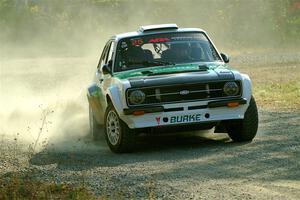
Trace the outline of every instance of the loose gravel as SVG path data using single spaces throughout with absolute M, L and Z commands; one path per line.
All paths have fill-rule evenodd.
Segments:
M 270 113 L 266 111 L 260 111 L 260 126 L 258 135 L 252 143 L 233 144 L 225 134 L 209 134 L 204 137 L 196 133 L 187 135 L 181 134 L 163 137 L 151 136 L 139 139 L 139 147 L 135 153 L 118 155 L 111 153 L 103 140 L 97 143 L 91 141 L 89 137 L 85 138 L 72 148 L 66 151 L 56 151 L 55 146 L 37 153 L 30 158 L 26 159 L 28 155 L 23 145 L 7 142 L 1 143 L 0 168 L 2 177 L 10 176 L 13 172 L 47 182 L 65 183 L 84 186 L 96 195 L 110 199 L 128 198 L 139 199 L 149 198 L 156 199 L 297 199 L 300 195 L 300 168 L 299 149 L 300 113 Z

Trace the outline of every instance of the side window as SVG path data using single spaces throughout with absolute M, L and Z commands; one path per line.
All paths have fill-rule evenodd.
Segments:
M 105 46 L 101 55 L 97 68 L 101 68 L 103 65 L 107 63 L 108 52 L 109 52 L 111 41 L 109 41 Z
M 110 46 L 109 52 L 108 55 L 106 62 L 107 64 L 108 62 L 108 61 L 112 60 L 113 56 L 114 42 L 112 42 Z

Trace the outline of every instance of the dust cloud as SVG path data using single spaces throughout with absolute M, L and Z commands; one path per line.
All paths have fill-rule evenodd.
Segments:
M 89 67 L 89 61 L 85 58 L 76 58 L 60 59 L 50 58 L 38 59 L 26 58 L 28 59 L 1 60 L 1 112 L 0 118 L 1 122 L 1 135 L 11 141 L 16 140 L 22 143 L 34 145 L 37 141 L 37 149 L 48 145 L 52 145 L 64 141 L 67 148 L 72 141 L 82 140 L 88 134 L 88 110 L 86 98 L 85 89 L 92 77 L 92 70 L 83 69 Z
M 0 71 L 0 103 L 0 132 L 1 136 L 31 144 L 37 141 L 40 149 L 48 145 L 56 144 L 67 148 L 76 141 L 88 141 L 87 136 L 89 132 L 88 117 L 88 106 L 86 98 L 86 88 L 92 79 L 95 68 L 104 44 L 111 35 L 122 32 L 135 31 L 141 25 L 168 23 L 176 23 L 181 27 L 198 27 L 206 30 L 220 50 L 233 54 L 252 51 L 263 48 L 267 49 L 295 47 L 299 44 L 299 37 L 292 37 L 296 29 L 288 29 L 293 31 L 288 38 L 287 33 L 281 29 L 286 18 L 293 1 L 262 1 L 258 0 L 248 1 L 231 0 L 227 1 L 190 0 L 186 1 L 172 0 L 157 1 L 153 0 L 138 1 L 134 0 L 122 1 L 68 0 L 46 0 L 42 1 L 24 0 L 8 1 L 0 0 Z

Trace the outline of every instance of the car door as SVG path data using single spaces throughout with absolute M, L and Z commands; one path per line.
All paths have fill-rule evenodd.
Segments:
M 99 124 L 103 124 L 104 115 L 106 107 L 106 91 L 105 93 L 107 86 L 103 89 L 103 85 L 108 85 L 106 80 L 108 76 L 103 74 L 102 72 L 102 68 L 108 61 L 108 57 L 112 41 L 108 41 L 103 50 L 100 58 L 97 67 L 95 75 L 94 83 L 89 86 L 88 91 L 89 91 L 88 98 L 89 103 L 91 108 L 92 108 L 93 114 L 96 120 Z
M 108 65 L 110 68 L 111 71 L 112 69 L 112 61 L 113 55 L 114 43 L 113 41 L 109 41 L 106 45 L 104 49 L 103 53 L 101 57 L 98 65 L 98 69 L 96 73 L 97 81 L 97 85 L 102 89 L 104 93 L 107 93 L 106 89 L 110 86 L 111 80 L 111 75 L 109 74 L 103 74 L 102 69 L 104 65 Z
M 112 41 L 108 41 L 103 50 L 100 58 L 99 61 L 96 72 L 96 82 L 99 87 L 102 87 L 102 83 L 104 80 L 105 75 L 102 73 L 102 69 L 105 64 L 107 64 L 108 55 Z
M 110 70 L 111 71 L 112 71 L 113 57 L 114 51 L 113 53 L 114 47 L 114 41 L 110 41 L 107 45 L 107 54 L 104 59 L 103 64 L 101 67 L 102 79 L 102 86 L 101 84 L 102 89 L 106 92 L 107 88 L 111 85 L 112 78 L 111 74 L 104 74 L 102 73 L 102 69 L 104 65 L 107 65 Z

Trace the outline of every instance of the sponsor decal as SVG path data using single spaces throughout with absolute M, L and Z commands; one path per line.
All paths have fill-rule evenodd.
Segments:
M 133 46 L 140 46 L 144 44 L 142 43 L 144 43 L 142 39 L 138 38 L 140 39 L 132 39 L 131 42 Z
M 150 39 L 149 42 L 149 43 L 153 43 L 166 42 L 170 41 L 170 39 L 168 38 L 152 38 L 154 39 Z
M 201 114 L 192 114 L 190 115 L 174 116 L 170 117 L 170 123 L 184 123 L 193 122 L 197 122 L 201 120 Z
M 156 119 L 158 125 L 160 125 L 160 118 L 162 117 L 159 116 L 154 118 Z
M 200 40 L 202 39 L 198 37 L 200 36 L 196 37 L 193 37 L 183 36 L 181 37 L 172 37 L 171 39 L 175 41 L 191 41 Z
M 94 85 L 91 85 L 88 89 L 89 96 L 94 97 L 100 97 L 101 95 L 101 90 L 96 84 L 92 84 Z
M 181 96 L 182 95 L 186 95 L 190 93 L 190 91 L 188 90 L 183 90 L 179 92 Z
M 168 122 L 171 124 L 178 123 L 182 123 L 197 122 L 201 121 L 201 114 L 192 114 L 188 115 L 174 116 L 168 117 L 170 118 L 166 117 L 163 117 L 162 121 L 165 123 L 169 123 Z M 157 124 L 157 126 L 160 126 L 161 124 L 161 118 L 162 117 L 159 116 L 155 117 Z

